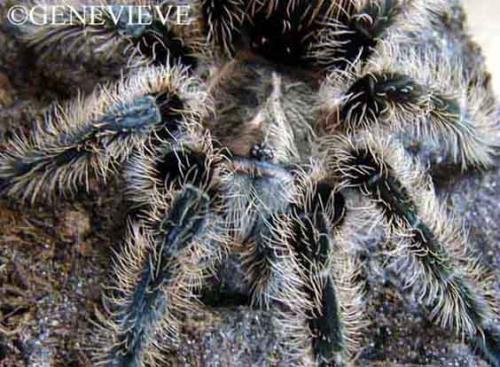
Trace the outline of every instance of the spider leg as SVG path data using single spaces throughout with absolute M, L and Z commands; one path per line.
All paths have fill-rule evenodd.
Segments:
M 484 80 L 477 80 L 463 72 L 462 60 L 450 56 L 446 50 L 432 46 L 416 45 L 412 37 L 433 28 L 431 24 L 445 11 L 442 1 L 405 1 L 384 0 L 362 2 L 345 7 L 344 11 L 325 24 L 319 33 L 320 42 L 313 44 L 312 57 L 324 62 L 330 72 L 320 94 L 328 115 L 328 126 L 335 128 L 340 125 L 349 133 L 362 129 L 382 126 L 386 129 L 396 133 L 404 129 L 410 132 L 419 140 L 426 140 L 438 146 L 444 143 L 452 160 L 464 170 L 471 167 L 485 168 L 492 166 L 499 147 L 498 140 L 500 130 L 496 121 L 494 103 L 485 103 Z
M 491 276 L 487 270 L 482 268 L 467 243 L 460 227 L 447 213 L 437 200 L 430 178 L 405 154 L 404 149 L 395 142 L 374 132 L 363 135 L 335 138 L 328 143 L 329 166 L 337 176 L 343 180 L 343 185 L 356 188 L 376 205 L 384 216 L 393 246 L 389 252 L 390 266 L 402 277 L 405 287 L 410 290 L 423 305 L 430 308 L 430 317 L 443 328 L 454 330 L 458 334 L 469 339 L 478 346 L 493 365 L 498 365 L 498 330 L 494 320 L 497 316 L 496 301 L 491 285 Z
M 292 221 L 289 214 L 281 213 L 273 215 L 271 226 L 266 237 L 262 239 L 261 247 L 266 249 L 266 257 L 255 255 L 247 258 L 254 260 L 266 259 L 267 268 L 261 263 L 256 264 L 261 273 L 255 271 L 253 280 L 260 286 L 254 287 L 253 298 L 254 302 L 261 304 L 273 306 L 275 329 L 279 336 L 282 350 L 281 362 L 287 365 L 296 366 L 294 365 L 309 366 L 314 365 L 311 334 L 307 322 L 307 312 L 315 307 L 307 292 L 308 286 L 307 276 L 299 261 L 296 251 L 291 245 L 289 239 L 292 228 Z
M 351 132 L 361 129 L 381 127 L 394 132 L 408 130 L 420 140 L 445 143 L 452 160 L 464 169 L 471 167 L 489 167 L 493 165 L 494 158 L 497 154 L 499 129 L 495 119 L 493 105 L 484 104 L 485 97 L 479 91 L 483 88 L 480 81 L 472 82 L 462 77 L 443 82 L 443 75 L 455 75 L 452 69 L 460 70 L 459 62 L 444 59 L 441 55 L 429 50 L 418 53 L 411 51 L 401 51 L 396 47 L 385 45 L 380 58 L 372 60 L 370 65 L 346 73 L 332 74 L 330 81 L 326 83 L 324 92 L 331 126 L 337 125 L 336 120 L 341 121 L 346 131 Z M 455 91 L 464 91 L 462 96 Z M 440 85 L 435 84 L 437 80 L 441 81 Z
M 33 16 L 28 22 L 18 26 L 15 33 L 28 47 L 34 50 L 41 60 L 50 66 L 50 61 L 54 62 L 54 57 L 75 61 L 82 65 L 88 65 L 89 70 L 112 64 L 117 64 L 127 69 L 150 64 L 165 65 L 169 62 L 174 62 L 178 61 L 184 65 L 193 66 L 196 62 L 189 47 L 175 32 L 174 26 L 160 20 L 153 8 L 144 6 L 140 8 L 123 4 L 110 4 L 102 3 L 98 10 L 91 13 L 88 5 L 84 2 L 76 2 L 69 7 L 58 4 L 36 4 L 28 8 L 29 13 Z M 52 10 L 55 5 L 59 5 L 56 12 Z M 96 19 L 91 19 L 91 14 Z
M 285 279 L 275 277 L 274 266 L 280 261 L 279 256 L 270 244 L 273 228 L 277 214 L 283 212 L 288 207 L 293 190 L 293 177 L 286 169 L 272 163 L 242 158 L 233 158 L 231 165 L 231 173 L 224 178 L 224 199 L 227 204 L 226 222 L 235 243 L 241 244 L 242 250 L 242 262 L 246 277 L 252 291 L 252 303 L 268 308 L 272 301 L 272 294 L 276 294 L 278 288 L 282 286 Z
M 344 216 L 344 200 L 342 194 L 334 192 L 333 187 L 318 171 L 304 172 L 298 170 L 297 175 L 297 190 L 288 210 L 275 214 L 268 230 L 270 234 L 262 240 L 270 259 L 267 271 L 268 276 L 264 281 L 265 287 L 259 288 L 257 295 L 273 302 L 277 306 L 276 328 L 282 335 L 287 362 L 293 365 L 315 365 L 311 357 L 320 365 L 343 364 L 349 360 L 358 344 L 359 330 L 363 323 L 363 318 L 360 313 L 360 288 L 355 279 L 356 272 L 354 259 L 348 254 L 342 241 L 342 231 Z
M 314 357 L 320 366 L 335 364 L 342 365 L 350 360 L 357 344 L 358 330 L 362 322 L 359 300 L 360 289 L 355 280 L 354 262 L 340 242 L 344 218 L 344 197 L 333 189 L 333 186 L 326 181 L 309 180 L 307 187 L 291 215 L 291 235 L 289 240 L 297 256 L 302 272 L 306 277 L 304 291 L 313 306 L 305 312 L 305 318 L 309 328 Z
M 239 0 L 226 0 L 222 1 L 202 0 L 197 12 L 201 21 L 201 33 L 205 33 L 208 42 L 218 46 L 227 55 L 234 55 L 239 48 L 247 46 L 254 52 L 280 63 L 298 65 L 312 65 L 321 69 L 336 68 L 353 62 L 360 57 L 368 57 L 377 41 L 399 18 L 402 1 L 394 0 L 377 1 L 373 0 L 365 1 L 296 0 L 292 1 L 274 0 L 270 1 L 254 0 L 247 1 Z
M 105 351 L 99 351 L 97 359 L 101 365 L 124 366 L 140 366 L 161 359 L 161 351 L 176 341 L 180 316 L 192 312 L 195 307 L 195 290 L 201 288 L 205 276 L 212 272 L 216 264 L 227 252 L 225 230 L 222 217 L 223 207 L 218 192 L 219 166 L 223 159 L 212 147 L 208 136 L 203 136 L 201 126 L 187 123 L 180 124 L 177 136 L 173 140 L 163 141 L 162 145 L 138 151 L 127 166 L 126 172 L 127 190 L 132 206 L 130 217 L 135 222 L 123 253 L 117 256 L 116 269 L 116 290 L 125 290 L 109 300 L 117 310 L 102 318 L 102 337 Z M 105 320 L 110 315 L 110 322 Z
M 0 187 L 5 194 L 18 197 L 33 202 L 42 196 L 50 199 L 59 194 L 72 194 L 82 185 L 89 189 L 89 178 L 92 174 L 104 179 L 115 172 L 118 165 L 127 160 L 132 152 L 157 139 L 166 138 L 174 134 L 179 120 L 197 121 L 205 112 L 209 104 L 205 93 L 201 90 L 199 81 L 189 76 L 185 68 L 175 67 L 160 67 L 146 70 L 110 87 L 103 87 L 95 93 L 82 100 L 77 100 L 64 107 L 56 106 L 34 130 L 29 137 L 21 133 L 12 139 L 5 152 L 0 153 Z
M 213 256 L 211 232 L 213 225 L 210 215 L 210 198 L 205 192 L 193 186 L 187 186 L 174 197 L 166 215 L 157 222 L 157 228 L 146 229 L 136 225 L 132 226 L 125 250 L 116 263 L 119 295 L 110 299 L 117 309 L 111 314 L 112 318 L 107 318 L 103 325 L 106 343 L 97 365 L 118 366 L 141 366 L 148 362 L 160 359 L 159 352 L 166 348 L 164 339 L 175 338 L 178 325 L 177 315 L 193 309 L 192 298 L 192 290 L 200 285 L 204 269 L 203 261 Z
M 209 0 L 200 0 L 197 5 L 200 16 L 203 20 L 200 26 L 202 28 L 207 40 L 211 44 L 218 45 L 226 55 L 232 55 L 234 52 L 234 44 L 238 37 L 245 17 L 245 7 L 244 0 L 223 0 L 219 1 Z
M 344 1 L 345 4 L 340 6 L 333 16 L 325 20 L 310 47 L 308 57 L 315 61 L 318 65 L 327 70 L 345 69 L 359 61 L 363 62 L 367 60 L 373 52 L 377 44 L 395 24 L 408 23 L 407 10 L 403 5 L 403 1 L 395 0 L 371 0 L 362 2 Z

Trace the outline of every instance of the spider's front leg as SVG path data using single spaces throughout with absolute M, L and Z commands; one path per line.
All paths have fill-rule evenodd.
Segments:
M 397 0 L 369 0 L 367 1 L 350 1 L 338 2 L 344 5 L 338 5 L 334 12 L 334 16 L 324 20 L 322 25 L 309 49 L 308 57 L 321 67 L 325 69 L 334 71 L 339 69 L 343 70 L 357 63 L 364 63 L 372 54 L 378 42 L 386 36 L 390 31 L 409 26 L 420 14 L 412 14 L 408 17 L 409 12 L 416 13 L 414 8 L 403 1 Z
M 430 317 L 442 327 L 453 330 L 476 345 L 493 366 L 498 366 L 500 362 L 498 351 L 500 339 L 498 327 L 495 323 L 497 301 L 492 289 L 490 273 L 479 265 L 460 228 L 437 200 L 430 177 L 426 176 L 421 168 L 414 164 L 394 139 L 387 139 L 379 134 L 372 132 L 355 136 L 336 138 L 328 142 L 328 153 L 331 168 L 346 186 L 358 188 L 383 214 L 393 247 L 388 253 L 391 260 L 388 266 L 402 277 L 405 287 L 410 290 L 423 305 L 430 308 Z
M 199 135 L 187 124 L 181 124 L 178 135 L 174 142 L 168 142 L 150 152 L 140 151 L 127 168 L 128 190 L 132 200 L 135 223 L 131 227 L 125 249 L 117 257 L 115 272 L 117 280 L 109 299 L 111 311 L 102 318 L 102 348 L 96 352 L 96 365 L 127 367 L 148 365 L 162 359 L 161 351 L 169 349 L 177 341 L 179 322 L 179 317 L 193 311 L 195 307 L 195 290 L 200 288 L 204 277 L 210 272 L 226 251 L 226 243 L 221 216 L 223 208 L 218 197 L 218 166 L 223 160 L 211 147 L 208 137 Z
M 150 362 L 162 358 L 158 351 L 166 348 L 165 342 L 176 334 L 178 321 L 174 316 L 176 312 L 182 312 L 189 308 L 190 290 L 198 279 L 192 269 L 187 269 L 190 260 L 194 258 L 193 263 L 197 262 L 194 253 L 200 245 L 198 241 L 206 241 L 202 235 L 207 230 L 209 207 L 209 198 L 201 191 L 193 187 L 186 187 L 184 191 L 177 194 L 168 212 L 153 231 L 134 224 L 130 229 L 126 246 L 117 263 L 116 270 L 119 279 L 118 294 L 110 298 L 112 303 L 118 309 L 113 311 L 112 318 L 106 315 L 102 324 L 104 345 L 97 358 L 96 364 L 101 365 L 121 367 L 130 366 L 142 366 L 146 361 Z
M 344 224 L 345 213 L 344 198 L 325 177 L 313 175 L 303 179 L 300 185 L 302 189 L 288 217 L 284 223 L 288 233 L 287 241 L 292 248 L 298 262 L 303 283 L 301 291 L 309 303 L 293 300 L 283 292 L 285 303 L 290 309 L 283 314 L 284 325 L 293 321 L 284 319 L 300 317 L 294 321 L 304 320 L 309 330 L 309 338 L 315 360 L 319 366 L 336 365 L 343 365 L 349 362 L 355 351 L 359 334 L 358 328 L 363 324 L 360 301 L 360 288 L 355 279 L 356 272 L 353 258 L 349 256 L 340 240 Z
M 276 0 L 265 1 L 259 0 L 202 0 L 197 8 L 202 27 L 207 35 L 208 42 L 218 46 L 225 54 L 232 55 L 239 49 L 247 47 L 256 53 L 281 64 L 312 67 L 319 70 L 343 68 L 369 56 L 376 44 L 394 24 L 408 24 L 407 12 L 414 6 L 408 6 L 405 1 L 395 0 L 370 0 L 362 1 L 344 0 L 340 1 L 322 0 L 296 0 L 292 1 Z
M 336 238 L 341 230 L 344 213 L 344 203 L 342 195 L 335 193 L 332 185 L 313 168 L 309 173 L 298 169 L 292 177 L 286 170 L 269 167 L 258 185 L 266 188 L 268 193 L 255 190 L 257 198 L 264 207 L 259 210 L 262 220 L 258 221 L 245 245 L 244 264 L 253 292 L 253 300 L 262 305 L 275 308 L 277 328 L 283 344 L 285 363 L 293 365 L 327 365 L 331 363 L 344 364 L 349 360 L 357 343 L 358 329 L 363 319 L 359 311 L 359 288 L 354 281 L 355 273 L 354 262 Z M 271 173 L 280 178 L 275 180 L 275 187 L 268 181 Z M 271 208 L 270 203 L 281 203 L 279 207 Z M 280 187 L 285 182 L 289 182 L 289 187 Z
M 196 62 L 190 48 L 176 33 L 172 18 L 174 9 L 166 9 L 159 5 L 160 11 L 145 3 L 142 7 L 124 2 L 119 4 L 104 2 L 92 9 L 84 2 L 76 1 L 71 3 L 71 7 L 49 2 L 42 4 L 37 4 L 27 9 L 34 18 L 13 30 L 15 35 L 30 48 L 34 50 L 39 59 L 48 67 L 52 64 L 59 65 L 60 61 L 66 60 L 83 65 L 86 70 L 94 72 L 98 70 L 118 76 L 117 71 L 150 64 L 163 65 L 173 61 L 178 61 L 185 65 L 193 66 Z M 159 13 L 167 18 L 163 20 L 158 17 Z
M 156 139 L 167 137 L 180 120 L 195 120 L 204 114 L 209 105 L 207 96 L 202 90 L 198 80 L 189 76 L 186 69 L 177 66 L 147 69 L 115 85 L 100 88 L 97 92 L 84 99 L 79 99 L 63 107 L 57 106 L 36 126 L 29 137 L 22 133 L 17 135 L 8 143 L 4 152 L 0 153 L 0 189 L 5 194 L 33 202 L 40 198 L 51 199 L 55 196 L 74 193 L 80 185 L 89 188 L 89 180 L 93 175 L 105 179 L 115 172 L 118 165 L 127 160 L 131 153 Z

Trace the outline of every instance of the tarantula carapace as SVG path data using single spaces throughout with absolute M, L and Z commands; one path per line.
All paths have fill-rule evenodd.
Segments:
M 203 0 L 191 3 L 191 25 L 165 25 L 157 20 L 146 26 L 114 25 L 105 12 L 103 25 L 41 27 L 31 24 L 20 27 L 17 34 L 43 58 L 57 57 L 88 62 L 122 62 L 121 81 L 98 88 L 93 94 L 62 107 L 54 107 L 30 135 L 17 134 L 0 158 L 0 181 L 4 195 L 34 202 L 71 194 L 95 176 L 105 179 L 123 167 L 129 210 L 125 245 L 114 261 L 114 279 L 99 329 L 100 341 L 95 354 L 95 365 L 126 367 L 166 363 L 161 352 L 174 347 L 184 315 L 200 305 L 197 298 L 206 278 L 229 253 L 238 252 L 251 292 L 253 306 L 275 309 L 276 328 L 286 353 L 270 365 L 341 365 L 350 363 L 360 346 L 358 340 L 364 326 L 361 248 L 370 228 L 382 228 L 386 240 L 378 247 L 386 259 L 384 266 L 399 276 L 402 284 L 428 310 L 430 319 L 473 343 L 491 365 L 500 366 L 496 301 L 489 272 L 477 260 L 460 225 L 438 201 L 425 167 L 405 151 L 399 138 L 401 132 L 444 146 L 451 161 L 463 169 L 491 167 L 497 147 L 498 128 L 492 117 L 492 106 L 481 97 L 481 81 L 470 77 L 451 53 L 431 44 L 424 46 L 417 40 L 446 10 L 446 2 L 418 0 Z

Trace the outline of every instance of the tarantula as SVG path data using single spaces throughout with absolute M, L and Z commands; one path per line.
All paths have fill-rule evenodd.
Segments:
M 188 27 L 162 23 L 151 14 L 151 24 L 134 26 L 111 22 L 111 11 L 102 13 L 102 25 L 37 26 L 29 23 L 19 28 L 19 36 L 43 58 L 60 58 L 100 64 L 120 64 L 121 80 L 98 87 L 94 93 L 64 106 L 55 106 L 29 135 L 18 133 L 0 156 L 0 183 L 3 194 L 34 203 L 72 194 L 95 176 L 104 180 L 123 168 L 129 211 L 125 245 L 114 261 L 114 279 L 99 326 L 100 342 L 95 354 L 96 366 L 138 366 L 163 363 L 162 350 L 174 348 L 183 316 L 200 306 L 197 298 L 205 280 L 230 253 L 239 253 L 254 306 L 275 309 L 276 328 L 287 354 L 276 365 L 348 365 L 360 346 L 358 340 L 364 326 L 362 307 L 363 290 L 360 253 L 370 229 L 380 227 L 386 240 L 378 247 L 386 259 L 384 266 L 399 275 L 404 288 L 412 292 L 436 323 L 452 330 L 475 345 L 491 365 L 500 366 L 498 316 L 491 274 L 477 261 L 460 224 L 437 199 L 432 182 L 424 166 L 406 152 L 398 136 L 403 131 L 443 147 L 453 162 L 463 169 L 491 167 L 498 148 L 498 129 L 489 104 L 481 97 L 481 82 L 464 73 L 459 61 L 436 45 L 416 46 L 418 38 L 446 9 L 446 2 L 417 0 L 203 0 L 190 3 L 192 22 Z

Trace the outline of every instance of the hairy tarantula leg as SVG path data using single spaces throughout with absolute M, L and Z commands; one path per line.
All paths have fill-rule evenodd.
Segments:
M 406 156 L 403 148 L 393 141 L 373 132 L 362 136 L 346 138 L 339 137 L 327 139 L 325 147 L 330 161 L 330 166 L 337 176 L 344 178 L 346 186 L 356 187 L 376 204 L 385 217 L 389 231 L 394 240 L 394 248 L 389 254 L 392 260 L 390 264 L 402 278 L 406 287 L 411 290 L 422 304 L 431 308 L 430 315 L 441 327 L 450 329 L 469 339 L 480 348 L 493 365 L 498 365 L 498 331 L 495 325 L 496 309 L 496 299 L 490 284 L 491 279 L 486 270 L 481 267 L 468 247 L 462 231 L 447 214 L 436 198 L 430 178 Z
M 222 1 L 202 0 L 197 12 L 202 20 L 199 25 L 199 33 L 206 34 L 208 42 L 219 46 L 227 56 L 234 54 L 238 47 L 248 47 L 253 51 L 274 61 L 285 64 L 313 66 L 324 69 L 336 69 L 356 63 L 359 59 L 366 60 L 371 54 L 377 43 L 395 23 L 403 25 L 405 29 L 414 29 L 408 24 L 408 19 L 421 18 L 424 12 L 423 8 L 427 9 L 438 0 L 415 1 L 418 5 L 401 0 L 366 0 L 362 1 L 300 0 L 289 1 L 279 0 L 264 1 L 260 0 L 226 0 Z M 418 23 L 415 19 L 411 24 Z
M 82 101 L 78 100 L 65 107 L 55 107 L 42 124 L 36 127 L 31 136 L 17 135 L 0 155 L 0 188 L 8 195 L 17 196 L 34 201 L 42 194 L 50 198 L 57 193 L 73 193 L 82 183 L 88 189 L 90 175 L 95 174 L 104 179 L 116 170 L 116 166 L 126 160 L 134 150 L 142 148 L 152 137 L 159 138 L 171 136 L 175 131 L 179 120 L 198 120 L 205 112 L 209 105 L 206 94 L 201 90 L 198 80 L 188 76 L 186 69 L 175 66 L 151 68 L 113 86 L 105 87 Z
M 222 1 L 202 0 L 198 10 L 203 21 L 202 27 L 209 43 L 219 46 L 227 56 L 234 54 L 237 47 L 247 44 L 252 50 L 273 60 L 289 64 L 313 64 L 323 67 L 336 67 L 347 62 L 352 62 L 358 57 L 368 55 L 378 39 L 395 21 L 400 12 L 400 0 L 385 0 L 381 3 L 375 0 L 363 1 L 296 0 L 292 1 L 274 0 L 270 1 L 252 0 L 226 0 Z
M 319 22 L 321 26 L 310 43 L 307 57 L 314 63 L 327 71 L 340 72 L 356 66 L 361 66 L 369 61 L 381 42 L 389 38 L 394 43 L 406 43 L 411 42 L 410 34 L 418 32 L 429 26 L 443 8 L 443 0 L 368 0 L 358 1 L 347 0 L 339 1 L 334 12 Z
M 334 193 L 332 188 L 327 182 L 316 182 L 293 212 L 291 219 L 291 234 L 290 242 L 296 253 L 303 272 L 306 276 L 304 290 L 312 304 L 312 308 L 308 309 L 305 314 L 311 334 L 313 353 L 320 366 L 334 365 L 343 365 L 348 362 L 351 356 L 357 333 L 356 324 L 348 324 L 352 319 L 353 315 L 359 315 L 357 304 L 352 300 L 360 298 L 356 295 L 358 290 L 353 281 L 353 263 L 347 254 L 336 242 L 337 232 L 341 230 L 344 214 L 344 197 L 338 193 Z
M 165 338 L 175 338 L 178 324 L 176 315 L 185 313 L 192 308 L 193 289 L 200 286 L 205 261 L 214 255 L 211 250 L 215 248 L 211 235 L 214 223 L 210 214 L 210 198 L 203 190 L 187 184 L 172 200 L 162 218 L 159 210 L 154 224 L 151 229 L 133 226 L 125 251 L 118 259 L 116 272 L 118 279 L 119 296 L 111 298 L 111 302 L 118 309 L 112 313 L 111 320 L 103 319 L 103 328 L 106 348 L 98 358 L 98 365 L 122 367 L 142 366 L 155 360 L 161 359 L 160 352 L 164 348 Z M 163 202 L 158 206 L 166 206 Z
M 130 214 L 136 215 L 142 219 L 149 221 L 149 213 L 157 195 L 168 195 L 168 192 L 188 184 L 201 188 L 205 191 L 210 192 L 217 190 L 217 184 L 213 182 L 214 176 L 220 173 L 219 164 L 226 159 L 220 152 L 213 148 L 209 134 L 200 131 L 187 124 L 181 124 L 179 128 L 180 132 L 174 140 L 165 142 L 159 146 L 154 146 L 139 151 L 134 154 L 125 170 L 125 177 L 127 184 L 126 194 L 130 203 Z
M 227 205 L 226 220 L 226 225 L 234 239 L 235 243 L 241 244 L 242 251 L 242 262 L 246 277 L 252 290 L 252 302 L 265 307 L 269 307 L 272 300 L 269 295 L 274 294 L 277 288 L 281 286 L 281 280 L 274 277 L 273 269 L 279 259 L 270 242 L 271 235 L 276 213 L 283 212 L 288 207 L 293 191 L 293 178 L 290 172 L 279 165 L 264 161 L 234 157 L 228 164 L 228 173 L 223 178 L 223 199 Z
M 332 69 L 345 68 L 355 63 L 359 60 L 365 61 L 369 58 L 378 42 L 393 25 L 398 22 L 403 12 L 401 0 L 370 0 L 365 2 L 349 2 L 333 17 L 325 21 L 321 30 L 317 36 L 317 40 L 310 45 L 309 57 L 327 70 Z
M 126 289 L 126 293 L 117 300 L 111 300 L 119 309 L 111 324 L 103 325 L 103 338 L 113 340 L 113 345 L 106 349 L 106 355 L 98 357 L 102 364 L 115 360 L 118 367 L 124 355 L 134 358 L 134 365 L 140 366 L 149 361 L 162 359 L 159 353 L 167 336 L 175 340 L 177 332 L 177 317 L 193 310 L 194 291 L 201 287 L 204 276 L 213 270 L 216 261 L 220 261 L 227 251 L 222 222 L 218 215 L 223 212 L 222 203 L 217 198 L 219 164 L 223 158 L 212 146 L 210 138 L 199 125 L 190 121 L 181 121 L 173 138 L 137 152 L 126 169 L 127 192 L 135 211 L 146 232 L 151 233 L 150 242 L 143 247 L 131 241 L 119 259 L 116 272 L 118 279 L 117 289 Z M 156 269 L 154 275 L 145 278 L 156 284 L 158 304 L 170 303 L 163 310 L 156 307 L 153 302 L 148 303 L 150 307 L 135 308 L 137 294 L 141 295 L 145 276 L 151 269 Z M 125 337 L 136 340 L 138 346 L 135 350 L 122 342 Z M 126 324 L 130 320 L 142 320 L 148 324 L 134 328 Z M 155 314 L 156 320 L 148 319 L 148 313 Z M 141 337 L 149 332 L 150 338 Z M 157 282 L 164 282 L 160 287 Z
M 209 43 L 221 47 L 222 51 L 228 55 L 232 55 L 234 51 L 234 41 L 238 38 L 241 27 L 245 18 L 245 5 L 244 0 L 202 0 L 196 5 L 200 8 L 198 10 L 203 20 L 203 28 Z
M 187 184 L 193 185 L 202 189 L 207 192 L 212 192 L 218 190 L 219 181 L 215 178 L 223 177 L 225 172 L 223 162 L 228 161 L 224 151 L 214 148 L 211 134 L 201 123 L 201 114 L 196 114 L 196 118 L 184 118 L 179 120 L 167 127 L 167 134 L 162 134 L 155 143 L 135 152 L 125 166 L 124 173 L 126 184 L 126 192 L 131 212 L 140 216 L 144 219 L 149 220 L 150 208 L 155 201 L 157 195 L 169 195 L 170 190 L 177 190 Z M 209 104 L 212 100 L 206 100 L 204 108 L 210 109 Z M 200 99 L 199 104 L 204 102 Z
M 402 50 L 385 42 L 380 48 L 380 57 L 371 61 L 367 67 L 348 72 L 331 75 L 323 90 L 331 127 L 339 123 L 346 124 L 345 129 L 350 133 L 357 130 L 383 127 L 396 132 L 408 128 L 420 141 L 425 139 L 438 143 L 444 141 L 452 159 L 464 169 L 471 167 L 488 167 L 493 165 L 494 157 L 498 154 L 500 129 L 496 121 L 494 105 L 485 104 L 480 81 L 470 81 L 461 76 L 442 82 L 444 75 L 457 75 L 450 70 L 461 70 L 459 60 L 447 60 L 445 56 L 433 51 L 423 51 L 419 52 Z M 442 81 L 438 86 L 436 81 Z
M 307 172 L 298 172 L 298 191 L 289 212 L 278 217 L 273 232 L 275 252 L 285 254 L 280 262 L 276 262 L 275 271 L 278 279 L 284 279 L 283 284 L 272 297 L 278 304 L 280 310 L 278 320 L 280 330 L 295 337 L 289 347 L 291 357 L 302 359 L 303 363 L 310 364 L 307 359 L 311 347 L 315 359 L 320 365 L 343 364 L 349 360 L 355 346 L 361 319 L 359 311 L 359 288 L 354 281 L 354 262 L 336 239 L 341 234 L 344 217 L 344 199 L 342 195 L 335 192 L 318 166 Z
M 313 304 L 306 291 L 307 277 L 300 265 L 294 249 L 290 244 L 289 238 L 292 228 L 290 216 L 284 213 L 279 213 L 272 216 L 272 225 L 261 247 L 266 249 L 264 256 L 256 251 L 253 257 L 248 256 L 247 261 L 255 270 L 253 275 L 254 283 L 258 285 L 253 287 L 253 301 L 262 304 L 273 306 L 275 329 L 280 336 L 283 353 L 281 362 L 290 365 L 310 366 L 314 365 L 311 337 L 307 323 L 306 311 L 313 309 Z M 251 259 L 262 261 L 256 265 L 251 263 Z M 268 260 L 265 264 L 262 259 Z M 258 273 L 260 269 L 262 273 Z
M 171 61 L 178 61 L 185 65 L 190 66 L 196 63 L 190 49 L 174 32 L 171 26 L 158 18 L 157 12 L 143 6 L 139 9 L 125 2 L 109 4 L 92 13 L 94 19 L 90 19 L 88 5 L 84 2 L 74 4 L 70 7 L 62 7 L 58 4 L 49 2 L 43 5 L 37 4 L 33 6 L 34 23 L 28 22 L 18 26 L 15 30 L 21 40 L 38 54 L 40 58 L 50 60 L 55 55 L 63 59 L 75 60 L 82 64 L 89 64 L 89 68 L 114 62 L 120 64 L 124 67 L 134 67 L 150 63 L 165 65 Z M 58 6 L 57 12 L 53 11 L 53 6 Z M 166 8 L 162 15 L 168 14 Z M 169 17 L 172 10 L 168 9 Z M 58 19 L 51 19 L 54 15 Z

